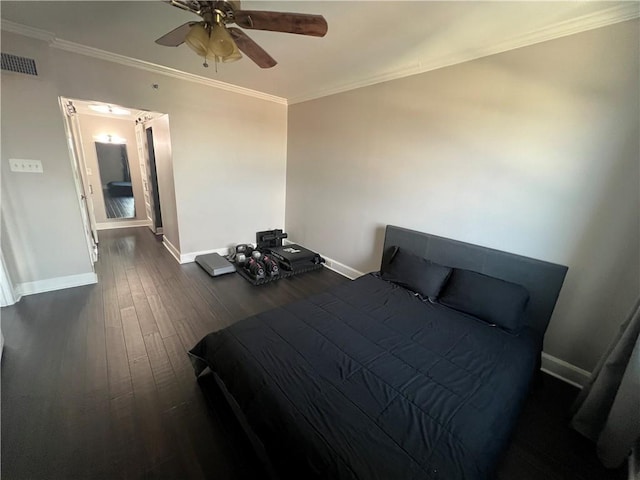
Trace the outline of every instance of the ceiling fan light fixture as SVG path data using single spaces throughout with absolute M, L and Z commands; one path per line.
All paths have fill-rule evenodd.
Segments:
M 185 43 L 200 56 L 207 58 L 208 55 L 209 33 L 202 22 L 194 25 L 190 28 L 189 32 L 185 38 Z
M 211 55 L 223 58 L 231 56 L 237 48 L 227 29 L 221 24 L 215 22 L 212 26 L 208 46 L 209 52 Z
M 226 57 L 222 57 L 221 60 L 224 63 L 229 63 L 237 61 L 243 58 L 243 57 L 239 50 L 235 41 L 233 41 L 233 48 L 234 46 L 232 53 Z

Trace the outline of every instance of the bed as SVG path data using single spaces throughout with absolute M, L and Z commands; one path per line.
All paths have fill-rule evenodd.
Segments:
M 543 337 L 566 273 L 567 267 L 389 225 L 386 230 L 381 269 L 321 294 L 247 318 L 223 330 L 206 335 L 189 353 L 197 375 L 210 370 L 260 456 L 268 462 L 271 476 L 279 478 L 366 479 L 489 479 L 510 435 L 539 364 Z
M 112 181 L 107 183 L 107 187 L 109 194 L 113 197 L 133 196 L 133 192 L 132 185 L 131 181 Z

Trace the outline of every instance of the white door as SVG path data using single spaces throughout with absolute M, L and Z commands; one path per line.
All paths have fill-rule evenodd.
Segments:
M 0 307 L 9 306 L 15 304 L 18 299 L 15 294 L 12 281 L 5 263 L 4 258 L 2 251 L 0 251 Z
M 154 197 L 152 191 L 152 184 L 151 173 L 145 129 L 144 125 L 141 121 L 137 121 L 135 127 L 139 164 L 143 186 L 145 210 L 149 227 L 156 234 L 162 233 L 158 230 L 155 213 Z
M 60 103 L 63 113 L 64 123 L 68 146 L 70 153 L 72 167 L 85 234 L 90 257 L 93 263 L 98 259 L 98 237 L 90 188 L 87 178 L 86 166 L 84 160 L 77 115 L 71 102 L 60 97 Z

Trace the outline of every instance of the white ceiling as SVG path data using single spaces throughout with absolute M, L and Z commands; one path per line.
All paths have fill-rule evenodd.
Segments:
M 18 24 L 48 32 L 56 38 L 284 98 L 293 102 L 421 72 L 638 16 L 639 2 L 551 1 L 533 2 L 399 1 L 244 1 L 241 8 L 323 14 L 329 25 L 328 34 L 323 38 L 250 30 L 245 31 L 280 63 L 272 69 L 260 69 L 247 58 L 235 63 L 219 65 L 218 72 L 202 67 L 202 60 L 185 45 L 175 48 L 158 46 L 153 41 L 175 27 L 198 17 L 160 1 L 78 1 L 66 2 L 0 1 L 0 12 L 5 30 Z

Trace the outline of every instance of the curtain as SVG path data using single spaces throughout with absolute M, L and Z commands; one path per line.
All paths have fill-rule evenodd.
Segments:
M 571 421 L 571 426 L 585 436 L 596 442 L 598 457 L 607 468 L 615 468 L 621 465 L 640 436 L 640 299 L 638 299 L 628 318 L 621 326 L 618 335 L 596 367 L 589 383 L 578 396 L 572 408 L 574 414 Z

